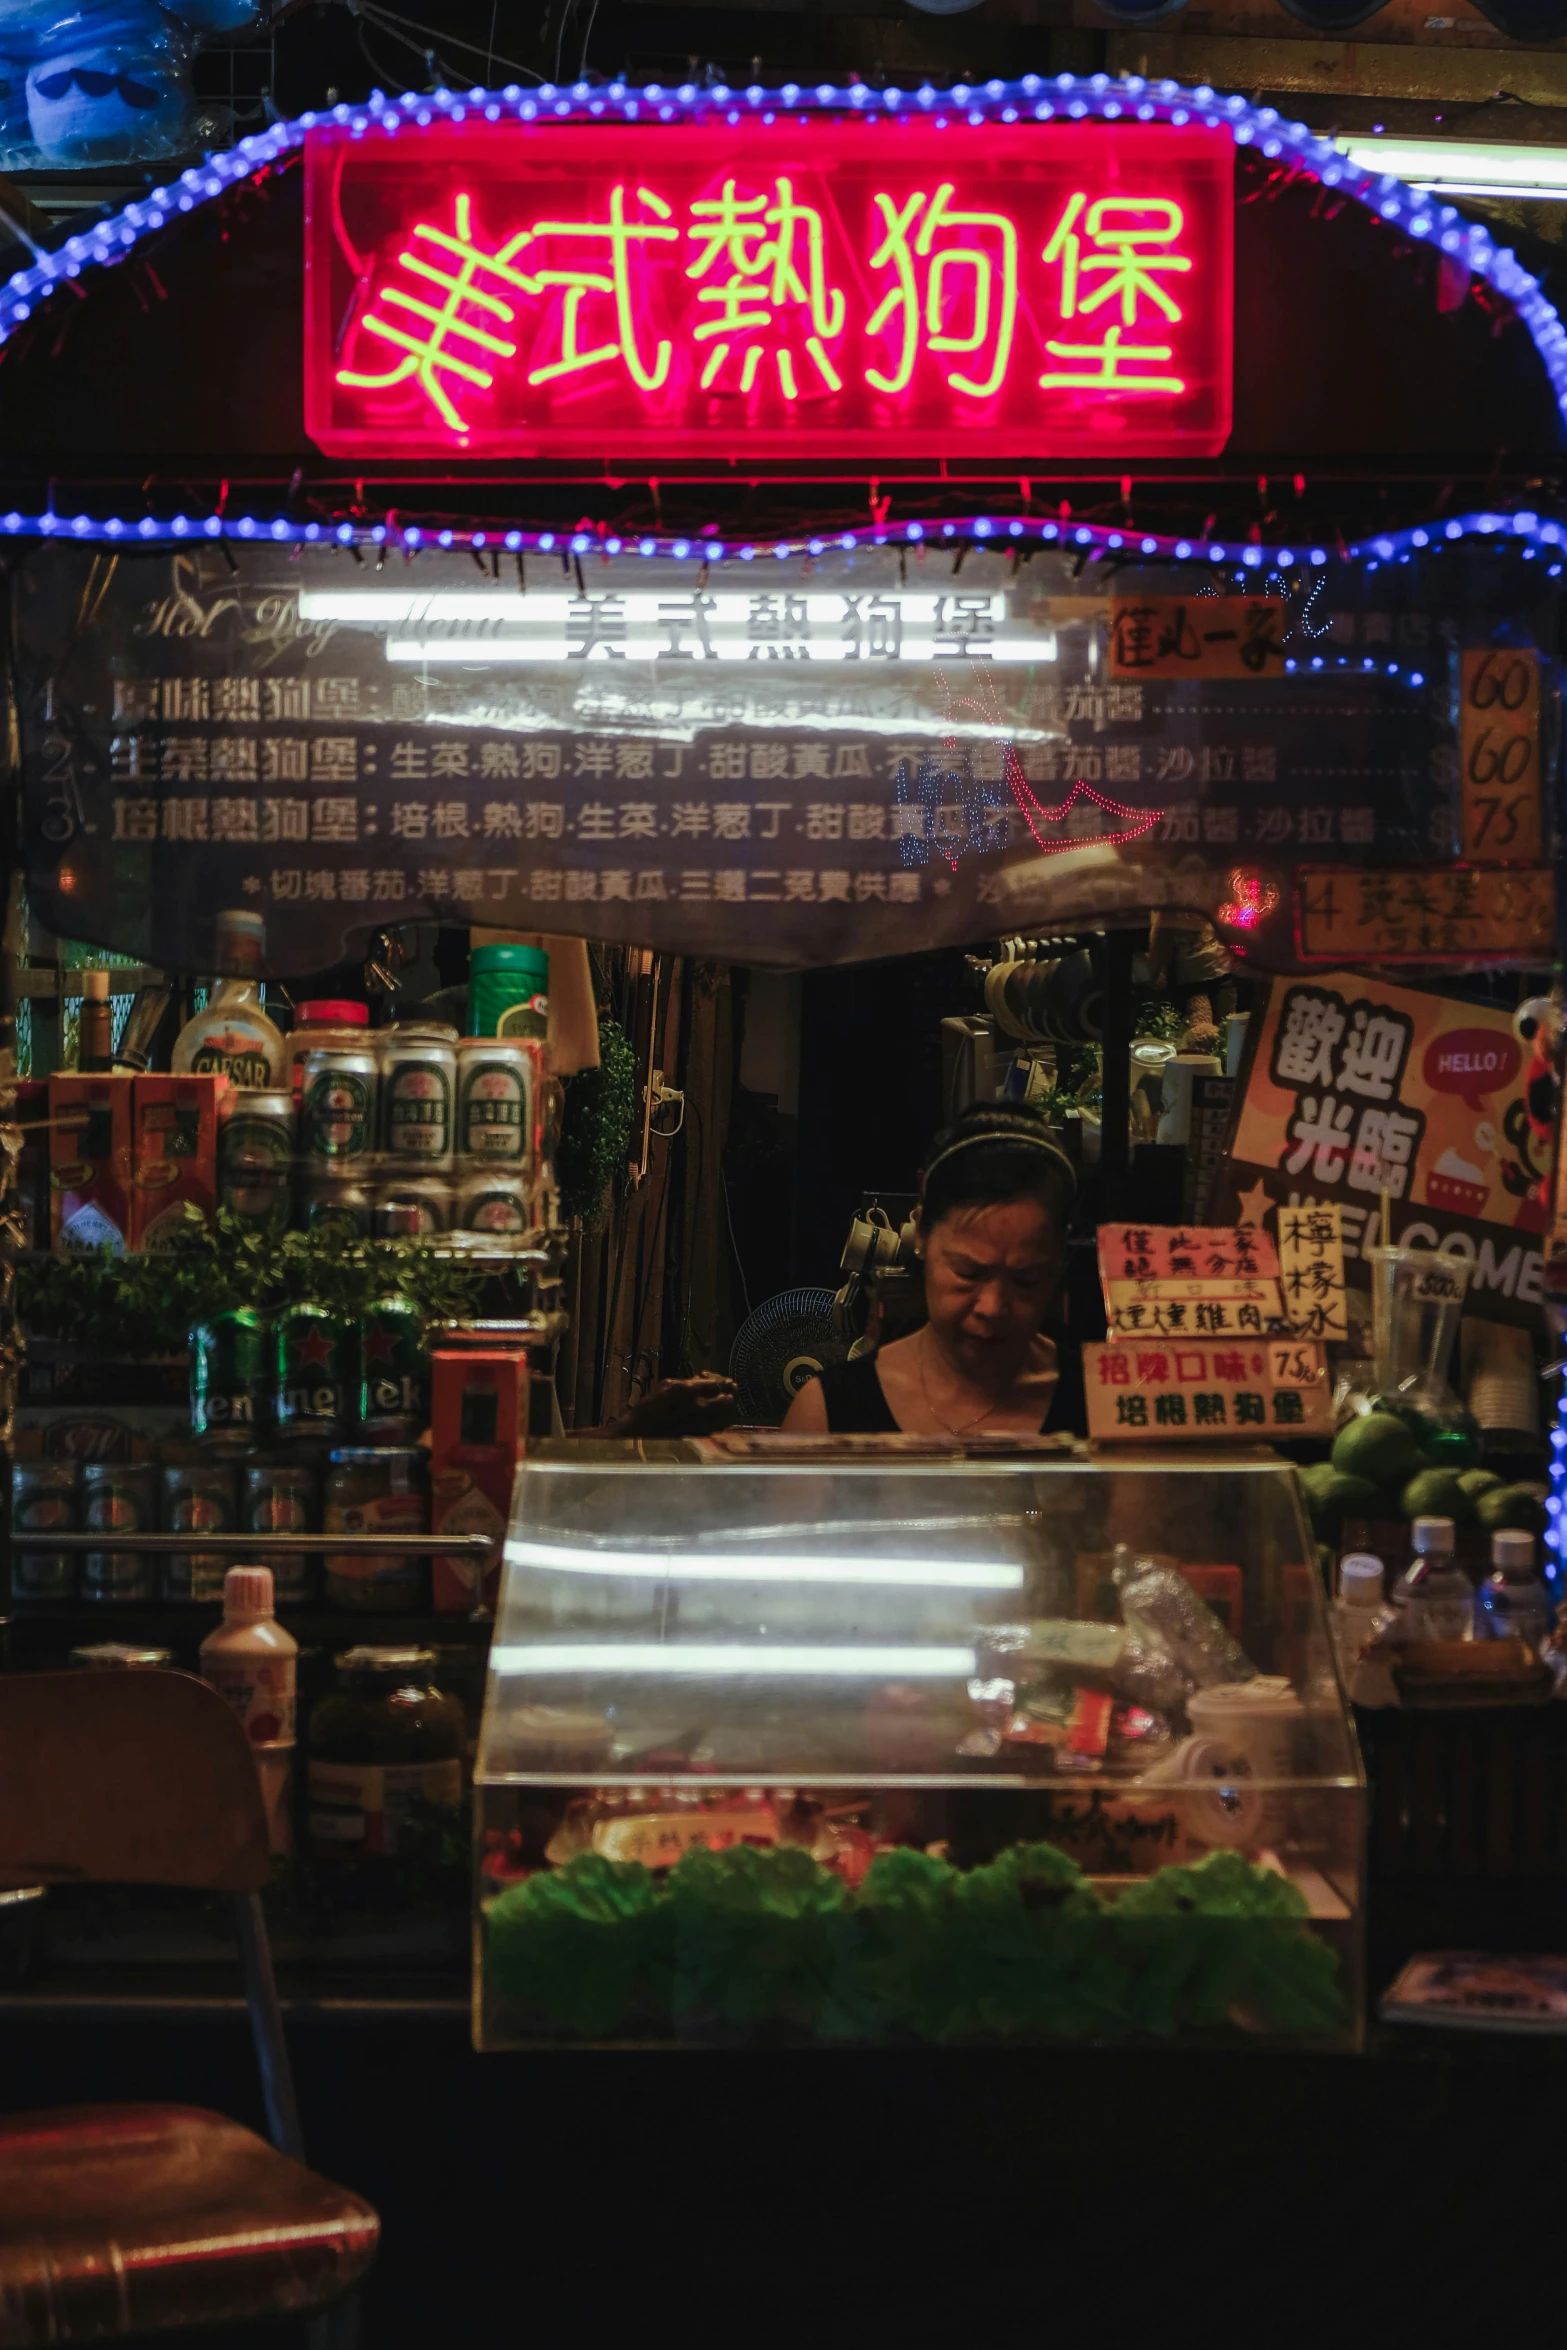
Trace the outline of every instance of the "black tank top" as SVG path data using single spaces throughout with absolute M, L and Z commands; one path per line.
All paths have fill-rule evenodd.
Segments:
M 875 1352 L 824 1369 L 819 1380 L 831 1434 L 876 1434 L 901 1432 L 886 1399 L 877 1369 Z M 1086 1405 L 1079 1348 L 1065 1329 L 1048 1326 L 1041 1332 L 1055 1345 L 1059 1376 L 1040 1432 L 1086 1434 Z

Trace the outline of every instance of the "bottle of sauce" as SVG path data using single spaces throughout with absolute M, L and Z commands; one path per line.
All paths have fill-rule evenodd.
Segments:
M 277 1087 L 284 1055 L 284 1037 L 265 1011 L 261 984 L 265 950 L 265 927 L 262 917 L 243 908 L 220 911 L 216 924 L 216 963 L 222 974 L 205 1007 L 187 1022 L 175 1043 L 170 1062 L 173 1072 L 226 1076 L 231 1086 L 255 1091 Z
M 275 1621 L 273 1575 L 268 1567 L 239 1566 L 229 1569 L 224 1582 L 222 1623 L 200 1645 L 201 1674 L 228 1700 L 245 1728 L 255 1759 L 267 1817 L 270 1849 L 277 1856 L 290 1851 L 289 1784 L 296 1729 L 296 1691 L 298 1642 Z
M 355 1646 L 336 1659 L 338 1688 L 315 1703 L 309 1721 L 308 1834 L 311 1852 L 320 1859 L 388 1861 L 422 1840 L 421 1831 L 444 1818 L 456 1823 L 463 1793 L 464 1714 L 461 1699 L 439 1689 L 434 1680 L 435 1652 L 424 1647 Z
M 84 971 L 78 1040 L 78 1070 L 84 1074 L 110 1072 L 113 1066 L 112 1014 L 109 998 L 109 973 L 101 968 Z

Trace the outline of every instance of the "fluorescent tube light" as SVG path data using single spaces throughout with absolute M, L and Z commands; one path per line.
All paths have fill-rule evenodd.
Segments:
M 567 1547 L 514 1538 L 505 1543 L 506 1562 L 537 1571 L 652 1578 L 676 1582 L 722 1581 L 790 1585 L 811 1584 L 1019 1591 L 1026 1580 L 1023 1566 L 1011 1562 L 918 1560 L 699 1553 L 666 1554 Z
M 960 1646 L 810 1646 L 749 1642 L 702 1644 L 589 1641 L 495 1646 L 491 1652 L 491 1670 L 498 1676 L 554 1675 L 704 1677 L 892 1679 L 970 1679 L 977 1669 L 974 1649 Z

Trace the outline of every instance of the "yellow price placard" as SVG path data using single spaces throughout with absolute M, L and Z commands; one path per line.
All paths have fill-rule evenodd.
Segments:
M 1538 654 L 1529 646 L 1464 650 L 1461 671 L 1460 759 L 1462 790 L 1462 853 L 1468 861 L 1488 865 L 1537 865 L 1543 856 L 1539 750 L 1540 686 Z

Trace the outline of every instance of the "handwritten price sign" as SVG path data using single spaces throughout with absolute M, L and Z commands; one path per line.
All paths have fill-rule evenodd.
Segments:
M 1484 864 L 1538 864 L 1542 857 L 1539 751 L 1539 663 L 1533 648 L 1508 648 L 1463 652 L 1460 746 L 1462 781 L 1462 846 L 1465 859 Z

